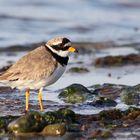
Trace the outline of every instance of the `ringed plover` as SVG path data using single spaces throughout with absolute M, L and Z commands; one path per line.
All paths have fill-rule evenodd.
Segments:
M 43 88 L 52 84 L 58 80 L 61 77 L 65 70 L 69 59 L 69 56 L 68 58 L 70 52 L 78 52 L 76 51 L 78 50 L 71 46 L 71 41 L 68 39 L 64 37 L 58 37 L 51 39 L 45 44 L 31 51 L 27 54 L 21 58 L 14 64 L 4 73 L 0 76 L 0 83 L 2 83 L 13 88 L 22 89 L 26 89 L 26 112 L 28 111 L 29 91 L 33 89 L 39 90 L 38 95 L 40 106 L 40 110 L 43 111 L 42 96 L 42 92 Z

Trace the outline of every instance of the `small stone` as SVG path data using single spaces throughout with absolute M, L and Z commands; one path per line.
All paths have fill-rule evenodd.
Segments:
M 67 131 L 70 132 L 80 132 L 81 130 L 81 125 L 79 124 L 73 123 L 75 124 L 69 124 L 67 127 Z
M 90 105 L 97 107 L 111 107 L 112 105 L 112 107 L 117 105 L 116 101 L 103 97 L 99 97 L 99 98 L 92 102 L 88 103 Z
M 112 76 L 111 73 L 108 73 L 108 77 L 111 77 Z
M 90 71 L 86 68 L 80 67 L 73 67 L 69 69 L 68 72 L 73 73 L 86 73 Z
M 59 123 L 55 124 L 48 125 L 43 129 L 42 134 L 45 135 L 49 135 L 53 136 L 60 135 L 64 135 L 66 131 L 66 125 L 63 123 Z
M 113 137 L 112 133 L 106 130 L 94 130 L 90 135 L 91 138 L 106 138 Z
M 111 84 L 104 84 L 98 88 L 97 88 L 92 92 L 95 94 L 96 94 L 101 97 L 105 97 L 109 99 L 112 99 L 113 100 L 119 97 L 122 89 L 124 87 L 122 86 Z

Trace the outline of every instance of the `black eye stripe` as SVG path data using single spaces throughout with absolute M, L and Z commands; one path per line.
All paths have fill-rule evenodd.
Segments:
M 58 45 L 52 45 L 51 47 L 56 50 L 60 50 L 60 46 Z
M 70 46 L 66 46 L 64 47 L 63 48 L 62 43 L 61 43 L 57 45 L 52 45 L 51 47 L 56 50 L 61 50 L 65 51 L 69 49 Z
M 70 46 L 65 46 L 67 47 L 62 48 L 62 50 L 68 50 Z

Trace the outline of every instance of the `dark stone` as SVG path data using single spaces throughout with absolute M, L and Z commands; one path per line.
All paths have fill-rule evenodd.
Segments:
M 132 87 L 128 87 L 130 88 L 125 88 L 121 91 L 120 95 L 121 101 L 128 105 L 138 105 L 140 101 L 140 91 L 139 91 L 136 89 Z
M 95 130 L 91 132 L 90 137 L 90 138 L 101 139 L 109 138 L 113 137 L 112 133 L 106 130 Z
M 7 131 L 8 133 L 7 127 L 10 122 L 18 118 L 20 116 L 7 116 L 9 115 L 0 117 L 0 135 L 6 135 Z
M 102 120 L 115 120 L 123 118 L 121 117 L 123 116 L 121 111 L 116 109 L 111 110 L 101 111 L 99 114 L 99 118 Z
M 72 110 L 66 109 L 62 108 L 64 109 L 60 109 L 57 111 L 52 112 L 50 111 L 45 113 L 44 116 L 45 119 L 47 124 L 52 124 L 65 122 L 63 123 L 70 123 L 75 122 L 75 114 Z
M 113 107 L 117 105 L 116 101 L 103 97 L 99 97 L 99 98 L 92 102 L 88 103 L 90 105 L 97 107 L 111 107 L 112 106 Z
M 60 116 L 64 118 L 65 122 L 75 122 L 75 115 L 74 111 L 73 111 L 69 109 L 61 108 L 63 109 L 60 109 L 57 111 Z
M 29 113 L 25 114 L 27 115 L 22 116 L 16 120 L 11 122 L 8 126 L 9 131 L 17 134 L 20 133 L 36 132 L 41 132 L 44 127 L 45 127 L 46 123 L 46 122 L 43 116 L 37 112 L 33 112 Z
M 134 107 L 130 107 L 124 112 L 128 114 L 129 113 L 136 111 L 140 111 L 140 108 Z
M 15 90 L 10 87 L 8 87 L 2 86 L 4 87 L 0 87 L 0 93 L 9 93 L 10 91 L 10 93 L 14 91 Z
M 101 85 L 103 86 L 99 86 L 99 89 L 98 87 L 92 92 L 95 94 L 101 97 L 105 97 L 109 99 L 115 99 L 119 97 L 122 89 L 124 86 L 122 85 L 106 84 Z
M 0 118 L 0 135 L 4 135 L 5 134 L 7 130 L 6 131 L 7 127 L 6 122 L 4 119 Z
M 72 124 L 74 123 L 70 124 L 68 124 L 67 127 L 67 131 L 70 132 L 80 132 L 81 130 L 81 125 L 76 123 Z
M 50 112 L 46 112 L 44 115 L 44 119 L 45 118 L 47 124 L 53 124 L 57 122 L 58 122 L 58 116 L 57 112 L 53 112 L 49 111 Z
M 86 68 L 80 67 L 73 67 L 69 69 L 68 72 L 73 73 L 81 73 L 79 74 L 83 73 L 86 73 L 90 71 Z
M 140 84 L 133 86 L 134 89 L 140 92 Z
M 114 56 L 108 56 L 100 58 L 97 58 L 95 61 L 95 66 L 100 67 L 116 66 L 128 65 L 133 64 L 133 65 L 136 64 L 140 64 L 140 55 L 136 54 L 128 54 L 130 55 L 122 56 L 124 55 Z

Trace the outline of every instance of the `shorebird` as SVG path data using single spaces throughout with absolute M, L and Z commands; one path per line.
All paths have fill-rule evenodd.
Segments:
M 11 88 L 24 89 L 27 91 L 25 92 L 26 98 L 26 113 L 29 109 L 29 96 L 30 90 L 38 90 L 38 95 L 40 106 L 40 110 L 43 111 L 42 94 L 42 92 L 43 88 L 52 84 L 58 80 L 61 77 L 65 70 L 68 63 L 69 57 L 69 53 L 72 52 L 77 52 L 77 48 L 72 47 L 71 42 L 70 40 L 64 37 L 57 37 L 52 39 L 51 39 L 46 43 L 31 51 L 21 58 L 6 71 L 0 76 L 0 83 L 2 83 L 6 85 L 6 86 L 10 86 Z

